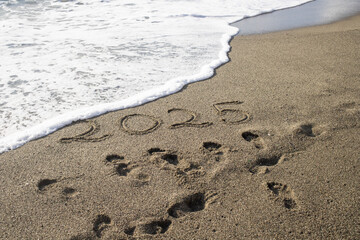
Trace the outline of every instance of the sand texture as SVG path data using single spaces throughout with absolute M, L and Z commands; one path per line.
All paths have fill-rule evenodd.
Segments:
M 255 36 L 235 37 L 232 41 L 231 62 L 219 68 L 213 78 L 187 86 L 181 92 L 138 107 L 109 113 L 93 119 L 76 123 L 38 140 L 30 142 L 19 148 L 0 155 L 0 239 L 238 239 L 360 239 L 360 177 L 360 15 L 334 24 Z

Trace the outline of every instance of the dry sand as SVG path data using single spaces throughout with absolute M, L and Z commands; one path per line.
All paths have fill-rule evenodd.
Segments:
M 359 185 L 360 155 L 360 15 L 347 20 L 328 25 L 256 36 L 235 37 L 232 41 L 231 62 L 219 68 L 216 75 L 208 80 L 189 85 L 181 92 L 138 107 L 110 113 L 88 121 L 74 124 L 41 139 L 28 143 L 20 148 L 0 155 L 1 208 L 0 217 L 0 239 L 360 239 Z

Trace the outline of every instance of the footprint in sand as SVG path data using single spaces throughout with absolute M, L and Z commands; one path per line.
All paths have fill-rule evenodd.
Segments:
M 191 162 L 183 161 L 178 166 L 175 172 L 175 176 L 178 178 L 177 183 L 177 184 L 181 185 L 190 184 L 196 184 L 196 180 L 205 175 L 206 173 L 203 169 L 203 168 L 199 163 L 195 162 Z
M 117 174 L 117 175 L 122 176 L 127 176 L 128 173 L 130 173 L 130 169 L 128 168 L 129 164 L 125 163 L 120 163 L 118 164 L 117 165 L 115 169 Z
M 167 211 L 169 215 L 170 216 L 174 218 L 179 218 L 184 216 L 190 213 L 204 210 L 207 206 L 215 201 L 217 193 L 213 192 L 198 192 L 193 194 L 192 194 L 181 198 L 170 206 L 170 207 Z
M 102 214 L 101 214 L 97 216 L 93 223 L 93 230 L 96 236 L 99 238 L 102 236 L 102 233 L 105 229 L 109 228 L 110 224 L 111 224 L 111 220 L 109 216 Z
M 203 144 L 203 148 L 211 152 L 217 151 L 222 145 L 218 143 L 214 142 L 204 142 Z
M 132 180 L 132 183 L 131 183 L 134 187 L 138 187 L 143 185 L 149 182 L 151 178 L 141 167 L 135 164 L 131 164 L 130 162 L 125 160 L 125 157 L 117 154 L 110 154 L 105 157 L 105 160 L 106 164 L 110 164 L 113 168 L 113 173 L 110 175 L 116 175 L 122 177 L 130 177 L 130 180 Z
M 291 210 L 297 208 L 297 204 L 295 200 L 295 196 L 293 191 L 288 185 L 280 183 L 274 182 L 267 182 L 266 185 L 267 189 L 272 192 L 272 197 L 274 197 L 276 202 L 281 202 L 284 207 Z
M 124 233 L 129 236 L 139 237 L 149 235 L 160 235 L 166 233 L 170 227 L 172 223 L 172 221 L 168 219 L 161 219 L 150 218 L 142 220 L 141 220 L 130 226 L 126 229 L 125 229 Z
M 313 124 L 304 124 L 299 126 L 294 129 L 293 133 L 295 136 L 299 136 L 314 137 L 316 136 L 314 132 L 313 131 Z
M 95 240 L 99 238 L 95 235 L 91 233 L 85 233 L 83 234 L 79 234 L 70 238 L 70 240 Z
M 178 179 L 177 182 L 180 185 L 186 184 L 199 177 L 204 175 L 204 170 L 203 172 L 202 167 L 199 163 L 195 162 L 188 161 L 179 155 L 176 151 L 172 151 L 166 150 L 159 148 L 150 148 L 147 152 L 150 157 L 150 162 L 151 162 L 158 166 L 161 170 L 165 170 L 172 171 Z
M 315 138 L 327 132 L 328 127 L 323 125 L 316 125 L 312 123 L 308 123 L 304 124 L 300 124 L 294 127 L 294 128 L 292 132 L 293 137 L 300 139 L 308 139 Z
M 202 146 L 202 150 L 204 154 L 210 156 L 214 157 L 215 161 L 218 162 L 221 160 L 223 155 L 224 155 L 224 150 L 223 152 L 222 145 L 220 144 L 215 142 L 207 141 L 208 142 L 203 142 Z
M 42 179 L 38 182 L 37 187 L 40 192 L 41 192 L 45 191 L 50 188 L 53 184 L 57 183 L 59 181 L 56 179 Z
M 263 138 L 259 137 L 259 135 L 253 132 L 249 131 L 246 131 L 241 134 L 243 138 L 244 139 L 248 142 L 252 143 L 253 144 L 255 148 L 259 149 L 263 149 L 265 145 L 264 146 L 264 142 Z
M 206 141 L 201 144 L 200 151 L 203 154 L 202 159 L 204 167 L 207 176 L 207 181 L 214 180 L 222 175 L 226 173 L 226 169 L 232 164 L 232 153 L 238 151 L 238 150 L 227 147 L 217 142 L 213 141 Z
M 168 153 L 161 156 L 162 161 L 163 160 L 170 164 L 175 165 L 177 165 L 179 162 L 177 154 Z
M 249 167 L 249 171 L 253 174 L 260 173 L 265 173 L 269 172 L 269 168 L 268 167 L 274 166 L 284 161 L 285 157 L 285 155 L 271 155 L 268 157 L 258 157 L 255 161 L 249 162 L 248 167 Z
M 63 198 L 66 200 L 68 200 L 78 194 L 77 190 L 76 189 L 65 185 L 70 184 L 69 181 L 78 178 L 77 176 L 76 178 L 72 178 L 54 179 L 49 179 L 47 178 L 39 180 L 37 184 L 37 189 L 40 194 L 52 194 L 56 192 L 58 194 Z
M 177 155 L 176 151 L 171 151 L 165 150 L 158 148 L 152 148 L 147 151 L 150 156 L 150 161 L 158 166 L 162 169 L 166 169 L 167 170 L 171 169 L 175 169 L 177 165 L 178 165 L 180 160 L 178 154 Z
M 131 169 L 130 164 L 127 162 L 126 162 L 124 157 L 116 154 L 111 154 L 106 156 L 106 162 L 112 164 L 114 167 L 114 171 L 116 175 L 121 176 L 127 176 L 129 172 L 130 174 Z
M 100 238 L 103 236 L 103 232 L 107 229 L 111 227 L 111 218 L 108 216 L 104 214 L 100 214 L 96 216 L 96 217 L 93 221 L 93 225 L 91 233 L 90 231 L 86 233 L 77 235 L 70 238 L 70 240 L 95 240 Z

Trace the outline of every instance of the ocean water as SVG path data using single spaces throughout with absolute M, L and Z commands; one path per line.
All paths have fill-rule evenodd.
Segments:
M 132 0 L 0 0 L 0 153 L 18 147 L 31 140 L 48 134 L 76 120 L 89 118 L 106 112 L 135 106 L 181 90 L 184 85 L 211 77 L 215 68 L 228 61 L 229 41 L 239 30 L 229 24 L 244 18 L 301 4 L 309 0 Z

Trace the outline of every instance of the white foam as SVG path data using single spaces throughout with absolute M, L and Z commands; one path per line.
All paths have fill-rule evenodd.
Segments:
M 20 146 L 29 141 L 46 135 L 76 120 L 90 118 L 107 112 L 134 106 L 177 92 L 186 84 L 212 77 L 215 68 L 228 61 L 229 41 L 238 31 L 229 24 L 242 18 L 301 4 L 308 0 L 192 0 L 173 0 L 101 1 L 97 0 L 73 1 L 32 0 L 7 3 L 0 5 L 0 23 L 1 27 L 0 40 L 0 153 Z

